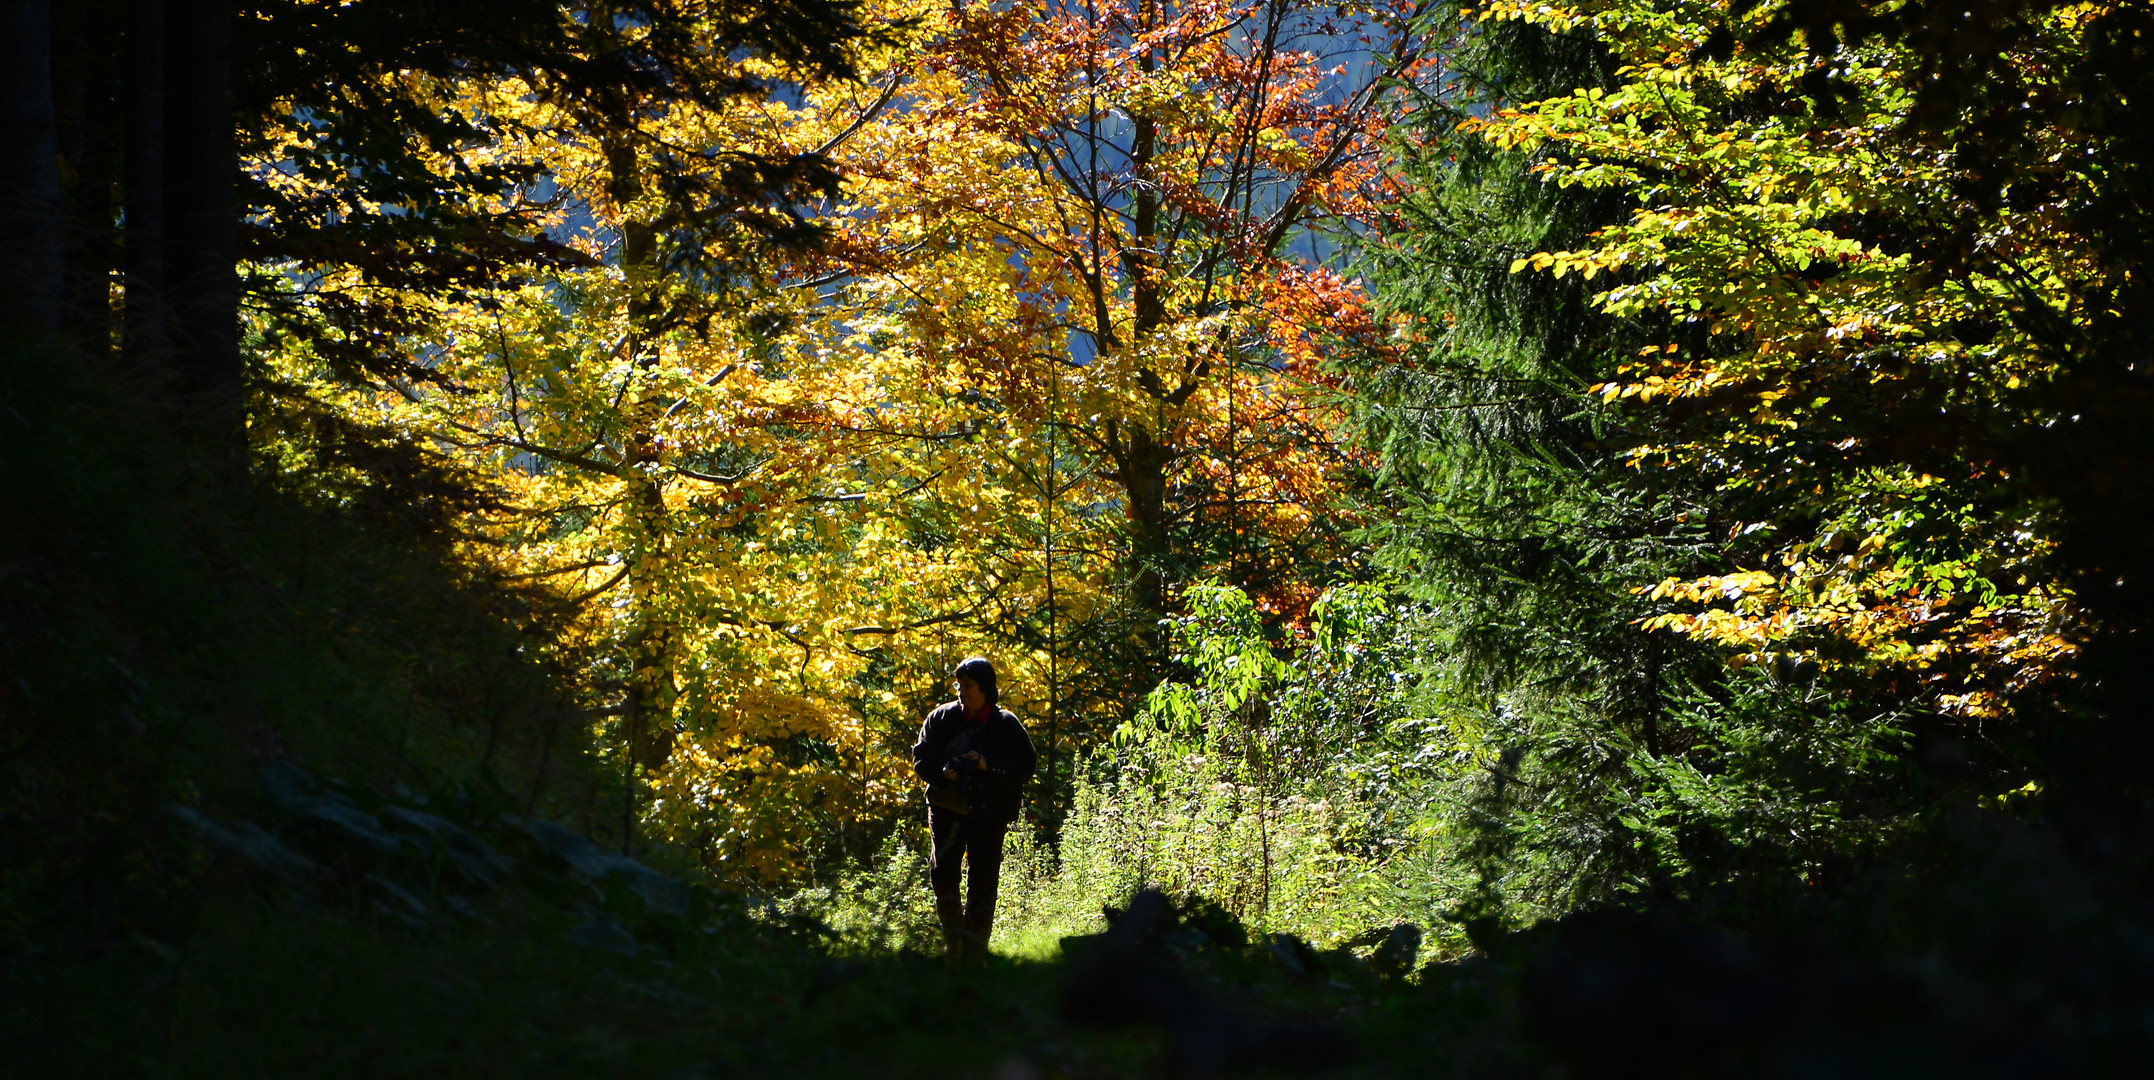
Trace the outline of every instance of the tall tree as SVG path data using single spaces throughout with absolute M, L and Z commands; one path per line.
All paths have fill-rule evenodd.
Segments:
M 45 0 L 27 0 L 6 6 L 6 21 L 0 24 L 0 66 L 4 66 L 5 105 L 0 107 L 0 287 L 10 297 L 3 311 L 10 319 L 21 319 L 32 331 L 53 332 L 59 328 L 62 297 L 62 224 L 56 120 L 52 86 L 53 59 L 50 4 Z
M 762 100 L 770 81 L 844 83 L 844 71 L 811 54 L 761 56 L 722 46 L 725 24 L 675 29 L 619 18 L 581 37 L 594 65 L 637 66 L 658 33 L 690 33 L 701 60 L 657 80 L 587 89 L 540 72 L 442 85 L 439 107 L 513 133 L 473 166 L 538 177 L 499 200 L 536 220 L 575 257 L 538 282 L 505 281 L 456 299 L 407 291 L 389 298 L 442 328 L 439 337 L 403 362 L 424 376 L 342 386 L 334 369 L 301 347 L 277 356 L 279 375 L 367 423 L 458 446 L 463 459 L 498 475 L 508 501 L 501 514 L 475 523 L 505 543 L 503 573 L 561 583 L 567 602 L 584 610 L 593 710 L 632 786 L 650 783 L 655 797 L 622 834 L 644 825 L 696 847 L 718 869 L 751 877 L 788 876 L 828 838 L 844 845 L 903 797 L 882 723 L 903 684 L 887 651 L 857 644 L 948 624 L 994 602 L 938 583 L 979 569 L 965 557 L 1007 527 L 991 512 L 964 529 L 929 523 L 945 542 L 918 544 L 877 513 L 909 493 L 978 490 L 976 471 L 929 464 L 850 433 L 847 417 L 876 409 L 857 356 L 785 327 L 814 294 L 773 290 L 771 279 L 801 258 L 817 233 L 804 215 L 833 175 L 816 150 L 830 141 L 812 116 L 792 142 Z M 358 280 L 356 269 L 320 279 L 315 288 L 333 295 Z
M 2147 114 L 2154 13 L 2141 4 L 1994 3 L 1960 7 L 1807 0 L 1724 24 L 1720 40 L 1758 48 L 1798 41 L 1812 59 L 1803 85 L 1823 98 L 1852 99 L 1864 76 L 1821 62 L 1838 51 L 1893 49 L 1910 95 L 1899 136 L 1917 152 L 1941 159 L 1956 202 L 1946 212 L 1902 218 L 1898 245 L 1954 289 L 1977 314 L 1949 328 L 1925 327 L 1929 338 L 1954 337 L 2035 373 L 1979 402 L 1951 401 L 1937 416 L 1961 422 L 1944 431 L 1914 424 L 1914 436 L 1881 440 L 1880 452 L 1944 476 L 1970 462 L 1995 484 L 1997 504 L 2045 520 L 2041 533 L 2057 545 L 2033 579 L 2083 612 L 2072 681 L 2004 680 L 1992 685 L 2030 722 L 2020 725 L 2050 793 L 2046 809 L 2083 827 L 2107 831 L 2154 795 L 2148 772 L 2146 704 L 2154 690 L 2140 644 L 2154 620 L 2154 592 L 2138 569 L 2154 554 L 2144 522 L 2154 453 L 2154 399 L 2147 382 L 2149 221 L 2154 217 L 2154 148 Z M 2003 655 L 1986 667 L 2008 672 L 2026 660 Z
M 337 392 L 303 349 L 284 354 L 277 370 L 336 399 L 342 414 L 460 447 L 465 460 L 496 471 L 513 508 L 485 526 L 508 543 L 502 572 L 552 579 L 585 611 L 593 709 L 652 796 L 644 822 L 742 876 L 781 878 L 859 846 L 907 803 L 902 745 L 959 655 L 993 652 L 1056 759 L 1122 718 L 1135 697 L 1125 640 L 1157 610 L 1111 602 L 1113 577 L 1141 567 L 1164 587 L 1157 558 L 1130 556 L 1127 420 L 1152 431 L 1165 415 L 1184 444 L 1148 483 L 1187 557 L 1176 575 L 1218 567 L 1269 582 L 1274 611 L 1307 604 L 1295 556 L 1335 540 L 1318 514 L 1345 465 L 1324 428 L 1316 341 L 1365 330 L 1350 286 L 1289 251 L 1366 200 L 1375 72 L 1333 73 L 1289 38 L 1319 28 L 1318 15 L 1286 6 L 1160 14 L 1157 71 L 1109 48 L 1129 27 L 1105 15 L 1067 17 L 1053 33 L 1081 33 L 1092 58 L 1072 67 L 1051 34 L 1000 57 L 997 34 L 1031 40 L 1020 12 L 887 12 L 913 21 L 859 54 L 866 85 L 777 56 L 740 60 L 717 48 L 670 76 L 711 90 L 678 96 L 634 84 L 590 95 L 517 73 L 439 99 L 455 115 L 514 133 L 472 166 L 546 177 L 507 195 L 588 261 L 458 300 L 396 299 L 442 320 L 441 349 L 406 353 L 409 375 L 374 392 Z M 582 31 L 588 55 L 631 54 L 659 27 L 619 20 Z M 1158 112 L 1149 147 L 1116 149 L 1116 109 Z M 1114 155 L 1148 157 L 1148 178 L 1109 190 Z M 793 80 L 788 108 L 723 89 Z M 805 244 L 812 197 L 831 197 L 827 243 Z M 1142 217 L 1143 247 L 1181 245 L 1155 272 L 1127 232 Z M 761 202 L 731 196 L 741 177 L 762 177 Z M 1234 29 L 1268 26 L 1272 42 L 1235 45 Z M 1003 95 L 992 79 L 1019 79 L 1036 97 Z M 333 296 L 355 279 L 347 273 L 314 286 Z M 1166 90 L 1194 79 L 1186 110 Z
M 1394 556 L 1436 587 L 1452 635 L 1538 636 L 1594 663 L 1511 671 L 1455 706 L 1490 768 L 1461 773 L 1460 835 L 1526 906 L 1563 906 L 1597 890 L 1664 889 L 1692 881 L 1815 882 L 1836 859 L 1898 834 L 1939 806 L 2045 788 L 2063 752 L 2085 753 L 2071 673 L 2085 645 L 2111 631 L 2079 598 L 2096 559 L 2064 556 L 2079 517 L 2028 450 L 2089 460 L 2057 393 L 2137 354 L 2090 348 L 2132 255 L 2080 226 L 2102 201 L 2064 161 L 2091 58 L 2129 34 L 2133 17 L 2104 9 L 2035 9 L 1985 14 L 2009 26 L 2011 87 L 1944 78 L 1958 54 L 1910 47 L 1929 17 L 1916 9 L 1709 6 L 1672 12 L 1617 2 L 1485 9 L 1457 26 L 1466 42 L 1501 45 L 1499 73 L 1526 72 L 1551 49 L 1579 49 L 1569 81 L 1503 88 L 1437 122 L 1413 159 L 1432 183 L 1386 264 L 1387 296 L 1425 319 L 1430 373 L 1375 378 L 1371 418 L 1394 470 L 1457 481 L 1507 459 L 1554 480 L 1501 521 L 1440 488 L 1395 533 Z M 1521 350 L 1577 358 L 1553 373 L 1541 418 L 1476 403 L 1464 393 Z M 1522 235 L 1468 230 L 1478 194 L 1523 186 L 1572 227 Z M 1471 603 L 1480 553 L 1508 548 L 1540 558 L 1507 561 L 1525 588 L 1497 605 Z M 1531 295 L 1568 296 L 1569 319 L 1537 321 Z M 2094 455 L 2128 471 L 2133 444 L 2114 436 Z M 2093 159 L 2129 178 L 2122 136 Z M 1619 655 L 1647 660 L 1625 695 Z M 2124 386 L 2106 408 L 2137 409 Z M 1458 357 L 1466 379 L 1441 374 Z
M 120 91 L 124 98 L 121 143 L 122 260 L 119 269 L 123 300 L 122 353 L 132 367 L 149 370 L 162 361 L 165 301 L 164 210 L 166 67 L 166 6 L 163 0 L 132 0 L 127 7 L 124 44 L 126 64 Z
M 1166 611 L 1168 586 L 1220 571 L 1251 584 L 1270 608 L 1302 611 L 1316 593 L 1306 571 L 1339 551 L 1325 495 L 1351 470 L 1330 438 L 1319 391 L 1326 378 L 1312 341 L 1368 333 L 1358 292 L 1331 266 L 1335 232 L 1356 227 L 1383 196 L 1373 168 L 1384 95 L 1424 69 L 1405 25 L 1410 7 L 1253 2 L 1176 4 L 1140 0 L 1114 5 L 1012 3 L 954 8 L 923 20 L 917 73 L 895 105 L 839 156 L 859 181 L 839 249 L 854 282 L 848 300 L 901 322 L 921 366 L 955 372 L 1031 423 L 1049 423 L 1121 492 L 1134 604 L 1148 622 Z
M 504 132 L 437 107 L 445 82 L 543 72 L 553 92 L 593 97 L 615 92 L 657 101 L 754 89 L 695 82 L 696 49 L 712 45 L 829 64 L 859 30 L 848 5 L 814 0 L 749 8 L 671 3 L 608 6 L 606 19 L 653 29 L 632 48 L 595 61 L 578 50 L 595 12 L 552 0 L 493 0 L 445 7 L 274 0 L 239 8 L 226 0 L 94 0 L 55 11 L 46 3 L 12 5 L 7 125 L 9 204 L 23 227 L 10 229 L 9 261 L 38 322 L 64 325 L 75 348 L 96 356 L 120 340 L 126 355 L 164 367 L 193 422 L 229 448 L 239 445 L 246 385 L 240 344 L 243 332 L 302 337 L 353 377 L 424 377 L 423 369 L 400 364 L 400 339 L 422 331 L 415 307 L 373 298 L 447 296 L 584 258 L 536 228 L 527 207 L 490 201 L 533 173 L 475 163 Z M 332 295 L 308 289 L 311 274 L 356 267 L 369 288 Z M 727 181 L 743 190 L 793 182 L 739 174 Z M 125 327 L 115 326 L 114 285 L 124 294 Z M 720 27 L 699 39 L 688 27 Z
M 166 312 L 162 324 L 166 354 L 174 358 L 178 382 L 196 419 L 238 447 L 242 442 L 243 392 L 239 342 L 238 198 L 235 190 L 239 177 L 233 85 L 235 4 L 230 0 L 166 0 L 163 25 L 165 91 L 162 106 L 161 237 L 148 243 L 163 257 L 158 296 Z
M 1637 485 L 1622 466 L 1623 427 L 1593 413 L 1581 393 L 1641 346 L 1641 328 L 1593 311 L 1585 281 L 1510 274 L 1518 256 L 1575 245 L 1628 212 L 1622 194 L 1590 193 L 1540 182 L 1551 160 L 1535 148 L 1501 150 L 1459 128 L 1491 110 L 1617 82 L 1615 58 L 1593 37 L 1515 23 L 1471 21 L 1455 8 L 1431 12 L 1424 32 L 1443 43 L 1444 75 L 1402 111 L 1392 161 L 1406 191 L 1363 250 L 1383 317 L 1402 320 L 1397 349 L 1377 356 L 1354 378 L 1361 435 L 1381 457 L 1376 490 L 1384 510 L 1367 532 L 1385 566 L 1426 603 L 1426 686 L 1466 762 L 1440 803 L 1453 858 L 1479 873 L 1479 892 L 1466 897 L 1468 914 L 1527 917 L 1651 882 L 1656 857 L 1624 819 L 1641 795 L 1639 763 L 1688 750 L 1694 737 L 1674 729 L 1678 702 L 1704 677 L 1696 651 L 1656 640 L 1635 624 L 1653 612 L 1630 589 L 1695 564 L 1708 540 L 1689 519 L 1710 494 L 1678 481 Z

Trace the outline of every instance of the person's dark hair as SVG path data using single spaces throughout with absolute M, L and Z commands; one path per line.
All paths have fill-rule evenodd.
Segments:
M 971 680 L 980 688 L 990 708 L 999 707 L 999 695 L 996 671 L 991 662 L 983 657 L 971 657 L 959 663 L 952 673 L 953 679 L 962 678 Z

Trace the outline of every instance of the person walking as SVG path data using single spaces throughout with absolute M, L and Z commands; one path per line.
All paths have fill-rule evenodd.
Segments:
M 1026 731 L 1013 713 L 1000 707 L 996 670 L 988 659 L 973 656 L 956 666 L 951 677 L 958 699 L 938 707 L 926 717 L 912 751 L 914 772 L 927 784 L 931 838 L 930 880 L 947 952 L 956 956 L 984 952 L 991 934 L 1004 837 L 1009 824 L 1018 816 L 1023 786 L 1036 770 L 1037 754 Z M 961 862 L 969 864 L 969 881 L 961 881 Z

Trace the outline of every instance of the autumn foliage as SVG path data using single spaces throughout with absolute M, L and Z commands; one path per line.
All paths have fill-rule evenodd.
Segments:
M 1739 665 L 1792 653 L 1903 685 L 1902 701 L 1977 720 L 2005 718 L 2013 696 L 2063 674 L 2084 630 L 2072 594 L 2044 571 L 2056 550 L 2057 523 L 2039 504 L 2000 504 L 1994 495 L 2010 466 L 1994 443 L 1998 430 L 2044 423 L 2045 405 L 2032 393 L 2065 363 L 2048 328 L 2023 313 L 2085 322 L 2087 300 L 2103 288 L 2090 246 L 2048 203 L 1988 205 L 1966 183 L 1970 166 L 1892 119 L 1912 110 L 1923 74 L 1921 58 L 1880 44 L 1825 52 L 1752 43 L 1779 16 L 1765 8 L 1660 15 L 1620 6 L 1496 6 L 1481 17 L 1597 30 L 1622 65 L 1623 84 L 1501 109 L 1466 126 L 1501 147 L 1542 147 L 1541 179 L 1565 187 L 1621 189 L 1636 205 L 1627 221 L 1597 230 L 1589 248 L 1521 256 L 1511 270 L 1595 279 L 1594 305 L 1609 316 L 1652 326 L 1659 336 L 1591 391 L 1611 407 L 1651 414 L 1654 435 L 1627 451 L 1635 469 L 1703 472 L 1749 511 L 1727 527 L 1743 562 L 1713 576 L 1639 586 L 1670 609 L 1645 624 L 1727 647 Z M 1982 222 L 1957 263 L 1941 265 L 1907 240 L 1952 220 Z M 2037 18 L 2028 53 L 2066 48 L 2080 23 L 2103 15 L 2086 6 Z M 1760 107 L 1795 99 L 1829 67 L 1838 96 L 1801 111 Z M 2071 136 L 2057 127 L 2037 134 L 2034 153 L 2056 155 Z M 1732 43 L 1719 55 L 1698 48 L 1717 32 Z
M 1387 90 L 1419 64 L 1400 12 L 1241 2 L 1120 9 L 890 6 L 842 66 L 807 56 L 700 62 L 664 83 L 586 90 L 529 72 L 436 85 L 433 104 L 502 134 L 467 163 L 526 180 L 474 197 L 473 210 L 526 222 L 559 251 L 534 271 L 434 295 L 372 292 L 438 327 L 388 378 L 360 381 L 321 348 L 293 343 L 272 360 L 281 383 L 346 417 L 440 447 L 495 480 L 499 509 L 470 520 L 472 550 L 506 580 L 545 582 L 573 610 L 592 725 L 648 797 L 636 814 L 722 871 L 769 881 L 851 855 L 914 798 L 901 750 L 958 656 L 992 654 L 1055 771 L 1127 713 L 1136 691 L 1126 675 L 1163 662 L 1152 626 L 1183 583 L 1218 574 L 1247 586 L 1281 619 L 1303 620 L 1353 520 L 1340 495 L 1363 464 L 1340 439 L 1331 343 L 1376 339 L 1335 240 L 1384 196 L 1377 178 Z M 595 58 L 654 52 L 673 27 L 629 21 L 575 31 L 574 47 Z M 370 285 L 364 269 L 327 269 L 309 287 L 324 298 Z M 801 88 L 789 105 L 738 91 L 770 78 Z M 301 126 L 261 158 L 301 153 Z M 308 198 L 304 171 L 277 182 Z

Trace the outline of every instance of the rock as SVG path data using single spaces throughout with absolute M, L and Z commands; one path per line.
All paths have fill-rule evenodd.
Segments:
M 1388 978 L 1397 978 L 1410 973 L 1414 970 L 1422 942 L 1422 930 L 1415 924 L 1402 922 L 1391 927 L 1369 958 L 1371 965 Z
M 1265 937 L 1266 951 L 1295 979 L 1307 981 L 1323 973 L 1323 964 L 1310 945 L 1293 935 L 1285 933 L 1271 933 Z
M 387 904 L 377 901 L 376 908 L 415 924 L 425 920 L 429 914 L 428 905 L 414 894 L 390 879 L 377 874 L 368 874 L 365 880 L 387 896 L 392 903 Z
M 630 956 L 635 956 L 640 949 L 633 935 L 608 913 L 595 907 L 590 910 L 586 919 L 568 931 L 565 939 L 571 944 L 583 947 L 600 949 Z
M 384 829 L 379 819 L 363 810 L 340 792 L 322 790 L 314 778 L 302 770 L 284 761 L 273 761 L 262 769 L 257 779 L 260 789 L 273 805 L 292 815 L 321 824 L 331 833 L 381 854 L 394 856 L 403 848 L 406 841 Z
M 265 869 L 291 879 L 304 880 L 319 876 L 323 871 L 323 867 L 288 847 L 274 835 L 249 822 L 235 822 L 229 827 L 196 809 L 175 803 L 168 806 L 169 812 L 191 826 L 211 845 L 235 853 Z
M 1166 934 L 1161 937 L 1162 944 L 1178 954 L 1186 954 L 1198 952 L 1214 944 L 1212 937 L 1203 930 L 1195 927 L 1185 927 Z
M 504 821 L 523 830 L 544 849 L 564 861 L 579 874 L 595 882 L 617 877 L 639 896 L 651 913 L 669 916 L 686 915 L 692 893 L 686 884 L 658 872 L 624 855 L 606 851 L 587 838 L 553 822 L 504 814 Z
M 423 833 L 439 842 L 460 871 L 473 882 L 489 887 L 498 887 L 512 870 L 512 863 L 479 838 L 456 824 L 438 816 L 392 804 L 384 809 L 381 816 L 389 821 Z
M 1201 1076 L 1259 1066 L 1274 1071 L 1309 1072 L 1336 1066 L 1351 1055 L 1347 1042 L 1329 1027 L 1270 1022 L 1215 1000 L 1167 960 L 1162 943 L 1174 934 L 1175 913 L 1171 901 L 1155 890 L 1144 890 L 1114 920 L 1111 929 L 1072 962 L 1062 1001 L 1063 1012 L 1073 1020 L 1096 1025 L 1156 1024 L 1166 1032 L 1174 1055 L 1184 1070 Z
M 630 859 L 622 858 L 615 871 L 644 902 L 648 910 L 655 914 L 666 916 L 682 916 L 688 913 L 692 893 L 690 888 L 684 883 L 660 873 Z
M 534 818 L 527 819 L 511 814 L 503 814 L 504 822 L 525 832 L 544 850 L 565 862 L 577 873 L 591 880 L 602 880 L 611 874 L 614 860 L 621 857 L 604 850 L 587 838 L 553 822 Z

